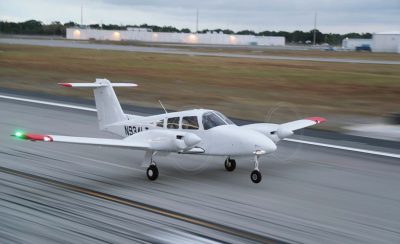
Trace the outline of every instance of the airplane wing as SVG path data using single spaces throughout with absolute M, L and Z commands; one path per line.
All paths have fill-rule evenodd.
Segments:
M 293 131 L 307 127 L 325 122 L 326 120 L 325 118 L 319 117 L 309 117 L 311 118 L 307 118 L 290 122 L 279 125 L 279 128 L 285 128 L 285 129 Z
M 192 148 L 202 140 L 199 137 L 192 133 L 178 131 L 174 132 L 163 130 L 150 130 L 135 134 L 125 138 L 121 139 L 94 138 L 90 137 L 81 137 L 57 135 L 51 135 L 35 134 L 19 132 L 14 133 L 12 136 L 21 139 L 33 141 L 52 142 L 57 142 L 92 145 L 96 145 L 131 148 L 135 149 L 159 151 L 174 152 L 178 152 L 182 153 L 189 152 L 195 148 Z
M 281 124 L 260 123 L 245 125 L 243 127 L 258 131 L 264 134 L 269 137 L 275 142 L 293 135 L 294 131 L 311 126 L 322 123 L 326 121 L 326 119 L 321 117 L 311 117 Z
M 29 133 L 25 134 L 20 134 L 16 133 L 11 136 L 21 139 L 32 141 L 53 142 L 59 142 L 79 144 L 96 145 L 110 146 L 119 147 L 128 147 L 140 149 L 145 149 L 149 147 L 145 142 L 139 141 L 128 141 L 121 139 L 94 138 L 88 137 L 78 137 L 70 136 L 54 135 L 32 134 Z

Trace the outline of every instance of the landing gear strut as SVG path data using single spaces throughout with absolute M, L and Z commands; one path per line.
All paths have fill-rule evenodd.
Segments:
M 227 171 L 231 171 L 235 170 L 236 166 L 236 162 L 235 160 L 228 157 L 225 161 L 225 168 Z
M 257 183 L 261 182 L 262 178 L 262 176 L 260 172 L 258 167 L 259 163 L 259 155 L 255 155 L 254 158 L 254 169 L 251 173 L 250 177 L 253 183 Z

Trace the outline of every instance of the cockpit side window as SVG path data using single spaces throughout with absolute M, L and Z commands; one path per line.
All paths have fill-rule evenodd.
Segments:
M 205 112 L 202 117 L 202 121 L 204 129 L 205 130 L 206 130 L 222 125 L 226 125 L 226 121 L 225 123 L 219 116 L 212 112 Z
M 187 116 L 182 118 L 182 129 L 198 130 L 199 128 L 199 126 L 197 116 Z
M 173 118 L 168 118 L 167 123 L 167 128 L 170 129 L 179 129 L 179 117 L 171 117 Z
M 164 119 L 161 120 L 156 122 L 156 126 L 159 127 L 164 127 Z

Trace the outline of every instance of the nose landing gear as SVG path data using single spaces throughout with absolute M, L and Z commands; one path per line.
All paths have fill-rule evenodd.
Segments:
M 230 172 L 235 170 L 236 166 L 236 162 L 235 160 L 228 157 L 227 158 L 225 161 L 225 169 Z
M 258 167 L 259 163 L 259 155 L 256 154 L 254 157 L 254 169 L 251 173 L 250 177 L 253 183 L 257 183 L 261 182 L 262 178 L 262 176 L 260 172 Z
M 261 182 L 262 178 L 262 176 L 259 170 L 253 170 L 251 173 L 251 179 L 253 183 L 257 183 Z

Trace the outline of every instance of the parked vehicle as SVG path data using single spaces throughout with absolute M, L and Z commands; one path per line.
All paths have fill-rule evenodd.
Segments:
M 366 51 L 370 52 L 372 51 L 370 45 L 364 44 L 360 46 L 357 46 L 355 50 L 358 51 Z

